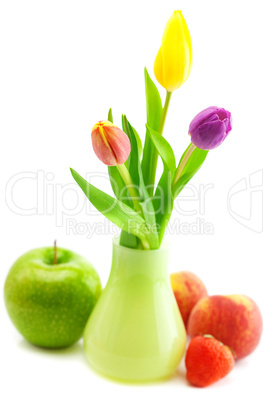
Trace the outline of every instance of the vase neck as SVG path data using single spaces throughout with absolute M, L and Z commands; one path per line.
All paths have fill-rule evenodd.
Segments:
M 164 247 L 157 250 L 141 250 L 129 248 L 120 245 L 114 240 L 113 247 L 113 253 L 111 273 L 110 277 L 121 275 L 129 277 L 131 276 L 142 275 L 148 276 L 152 279 L 164 278 L 167 279 L 168 277 L 168 267 L 169 247 Z

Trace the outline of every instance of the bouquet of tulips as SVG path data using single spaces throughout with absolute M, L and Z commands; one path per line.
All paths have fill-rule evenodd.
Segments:
M 210 150 L 220 145 L 231 130 L 231 114 L 225 109 L 213 106 L 202 111 L 194 117 L 189 127 L 191 142 L 177 163 L 172 147 L 163 136 L 164 127 L 169 105 L 173 91 L 179 88 L 187 79 L 190 73 L 192 61 L 192 52 L 191 39 L 187 25 L 181 11 L 175 11 L 167 23 L 163 36 L 162 43 L 155 60 L 154 71 L 156 79 L 166 90 L 166 97 L 163 105 L 157 88 L 145 68 L 145 86 L 147 117 L 144 147 L 139 135 L 125 115 L 122 116 L 122 130 L 113 123 L 112 109 L 109 110 L 107 121 L 100 121 L 95 124 L 92 130 L 92 145 L 97 156 L 108 168 L 110 180 L 115 198 L 105 193 L 86 181 L 75 171 L 71 169 L 72 175 L 92 204 L 106 217 L 121 229 L 120 244 L 126 247 L 144 249 L 158 249 L 161 245 L 164 235 L 172 213 L 174 201 L 184 187 L 200 168 Z M 163 164 L 163 170 L 160 180 L 156 183 L 156 172 L 159 155 Z

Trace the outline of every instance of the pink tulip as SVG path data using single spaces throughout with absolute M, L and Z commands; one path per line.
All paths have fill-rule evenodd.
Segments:
M 91 133 L 92 143 L 94 151 L 99 159 L 105 164 L 111 166 L 121 165 L 125 163 L 129 156 L 131 147 L 129 139 L 127 135 L 120 129 L 109 121 L 99 121 L 94 125 Z

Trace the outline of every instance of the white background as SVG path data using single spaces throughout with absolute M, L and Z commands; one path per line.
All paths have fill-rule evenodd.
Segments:
M 205 107 L 212 105 L 223 106 L 232 112 L 234 128 L 222 146 L 210 153 L 203 167 L 182 195 L 171 220 L 184 223 L 184 233 L 178 232 L 169 237 L 172 243 L 170 272 L 188 269 L 200 276 L 211 294 L 246 294 L 257 302 L 264 317 L 264 331 L 261 343 L 253 354 L 238 363 L 230 375 L 218 383 L 206 389 L 195 389 L 186 383 L 184 361 L 172 380 L 160 384 L 137 386 L 121 385 L 99 377 L 88 366 L 83 353 L 81 342 L 64 351 L 44 351 L 29 345 L 17 332 L 8 318 L 2 296 L 0 302 L 0 400 L 4 401 L 113 400 L 121 401 L 154 400 L 221 401 L 241 399 L 249 402 L 258 395 L 259 402 L 267 401 L 267 280 L 267 223 L 262 208 L 262 195 L 265 204 L 266 197 L 264 184 L 267 173 L 267 70 L 267 6 L 265 1 L 178 1 L 145 0 L 132 2 L 120 1 L 2 0 L 0 10 L 1 68 L 1 159 L 1 289 L 10 266 L 22 254 L 32 248 L 51 245 L 56 237 L 60 246 L 72 249 L 88 258 L 96 267 L 105 286 L 110 270 L 112 233 L 83 233 L 86 222 L 94 232 L 94 224 L 106 221 L 99 215 L 89 215 L 84 195 L 74 184 L 69 172 L 70 165 L 82 175 L 92 172 L 104 174 L 106 170 L 93 153 L 90 140 L 90 129 L 97 120 L 106 119 L 108 108 L 113 107 L 115 122 L 120 125 L 120 114 L 124 112 L 140 134 L 144 136 L 145 110 L 143 71 L 145 64 L 153 77 L 153 61 L 160 44 L 165 23 L 175 9 L 181 9 L 188 24 L 193 44 L 193 68 L 189 79 L 173 96 L 165 132 L 178 158 L 189 143 L 188 126 L 193 116 Z M 193 233 L 201 219 L 213 226 L 213 235 Z M 97 178 L 93 183 L 110 192 L 107 180 Z M 202 185 L 211 185 L 204 198 L 195 196 Z M 233 217 L 228 209 L 228 192 L 239 182 L 230 201 Z M 251 183 L 258 187 L 243 189 L 254 172 Z M 3 196 L 7 184 L 7 202 Z M 191 232 L 186 235 L 185 227 Z

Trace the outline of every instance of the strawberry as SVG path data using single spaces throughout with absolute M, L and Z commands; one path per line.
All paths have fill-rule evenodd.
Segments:
M 192 384 L 199 387 L 205 387 L 219 380 L 227 375 L 232 369 L 235 363 L 232 351 L 226 346 L 216 339 L 209 335 L 197 336 L 192 339 L 187 350 L 185 361 L 187 372 L 187 380 Z

